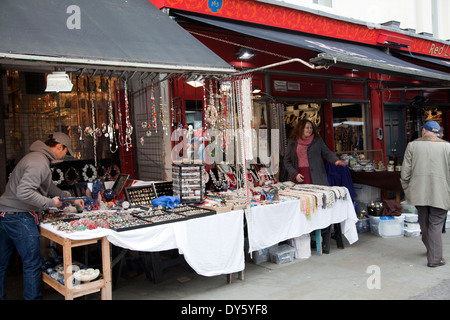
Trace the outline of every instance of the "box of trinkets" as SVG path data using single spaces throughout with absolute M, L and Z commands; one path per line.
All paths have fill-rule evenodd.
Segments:
M 149 184 L 151 185 L 140 186 L 126 187 L 125 190 L 126 200 L 130 203 L 130 207 L 152 206 L 151 201 L 157 197 L 154 188 L 154 184 Z

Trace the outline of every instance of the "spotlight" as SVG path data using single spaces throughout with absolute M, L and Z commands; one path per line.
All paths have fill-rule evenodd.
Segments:
M 252 50 L 245 48 L 240 48 L 236 54 L 238 58 L 238 59 L 243 60 L 248 60 L 254 57 L 255 55 L 255 54 Z
M 196 88 L 204 86 L 204 78 L 201 74 L 200 76 L 195 76 L 187 79 L 186 82 L 188 84 Z
M 72 90 L 73 85 L 68 75 L 64 72 L 53 72 L 52 74 L 48 74 L 47 79 L 47 86 L 45 92 L 71 92 Z
M 259 87 L 255 86 L 253 86 L 252 91 L 253 94 L 257 94 L 261 92 L 262 91 Z

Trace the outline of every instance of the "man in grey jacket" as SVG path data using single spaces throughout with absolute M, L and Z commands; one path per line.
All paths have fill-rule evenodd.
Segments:
M 38 216 L 40 212 L 51 207 L 58 207 L 62 205 L 60 197 L 68 196 L 68 192 L 60 190 L 53 184 L 50 164 L 61 162 L 68 152 L 73 155 L 70 138 L 65 133 L 57 132 L 50 135 L 46 142 L 36 141 L 30 146 L 30 152 L 19 161 L 10 176 L 4 192 L 0 199 L 0 300 L 6 299 L 5 287 L 8 264 L 15 247 L 22 258 L 24 278 L 24 298 L 28 300 L 41 299 L 41 262 L 38 224 L 39 222 Z M 83 200 L 75 200 L 75 204 L 84 206 Z
M 401 177 L 401 182 L 408 203 L 414 205 L 418 209 L 419 219 L 422 235 L 422 240 L 427 250 L 428 267 L 435 267 L 444 265 L 442 237 L 442 231 L 446 216 L 447 211 L 450 210 L 450 143 L 444 140 L 439 138 L 440 131 L 440 127 L 438 123 L 434 121 L 427 121 L 422 128 L 422 137 L 411 142 L 407 145 L 402 166 Z

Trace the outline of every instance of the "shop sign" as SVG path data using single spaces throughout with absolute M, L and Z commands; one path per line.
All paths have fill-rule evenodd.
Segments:
M 437 44 L 433 43 L 430 45 L 430 49 L 428 53 L 429 54 L 434 56 L 445 57 L 450 57 L 450 45 L 441 44 Z
M 208 8 L 214 13 L 216 13 L 221 9 L 222 5 L 222 0 L 208 0 Z

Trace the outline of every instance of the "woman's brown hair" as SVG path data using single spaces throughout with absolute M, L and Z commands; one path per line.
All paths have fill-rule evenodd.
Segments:
M 304 131 L 304 129 L 307 123 L 309 123 L 311 124 L 313 129 L 313 133 L 315 137 L 320 137 L 320 135 L 315 125 L 309 120 L 305 119 L 300 119 L 302 120 L 298 120 L 297 124 L 292 131 L 290 135 L 290 139 L 294 140 L 298 140 L 302 135 Z

